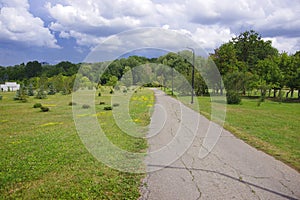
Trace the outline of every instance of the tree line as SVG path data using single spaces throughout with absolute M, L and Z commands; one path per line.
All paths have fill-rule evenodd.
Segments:
M 288 89 L 285 95 L 287 97 L 293 97 L 295 90 L 298 90 L 298 98 L 300 98 L 300 50 L 291 56 L 287 52 L 279 53 L 277 49 L 273 47 L 271 41 L 264 41 L 258 33 L 252 30 L 243 32 L 238 36 L 233 38 L 228 42 L 223 44 L 212 52 L 207 59 L 196 55 L 195 64 L 200 70 L 195 70 L 195 95 L 208 95 L 210 92 L 217 95 L 222 95 L 226 89 L 227 93 L 234 93 L 238 95 L 253 95 L 253 91 L 259 91 L 261 97 L 270 96 L 281 98 L 284 94 L 282 89 Z M 36 90 L 42 88 L 48 91 L 53 91 L 66 93 L 70 93 L 80 87 L 92 88 L 101 85 L 115 86 L 122 77 L 129 74 L 129 80 L 124 80 L 125 85 L 133 84 L 150 83 L 147 85 L 165 86 L 170 88 L 174 84 L 176 90 L 184 94 L 190 94 L 190 89 L 178 78 L 174 78 L 174 71 L 182 76 L 190 83 L 192 82 L 192 52 L 188 50 L 175 53 L 171 53 L 155 58 L 149 58 L 138 56 L 131 56 L 127 58 L 121 58 L 111 62 L 87 63 L 74 64 L 67 61 L 61 62 L 55 65 L 43 65 L 37 61 L 33 61 L 14 66 L 6 67 L 0 67 L 0 82 L 11 81 L 17 81 L 28 87 L 32 87 Z M 216 76 L 215 68 L 211 67 L 214 63 L 222 76 Z M 137 68 L 137 66 L 145 66 L 142 68 Z

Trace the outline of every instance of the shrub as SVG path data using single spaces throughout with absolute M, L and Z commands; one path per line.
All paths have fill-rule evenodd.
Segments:
M 84 104 L 82 106 L 83 109 L 89 109 L 90 107 L 90 105 Z
M 40 99 L 45 99 L 47 96 L 45 92 L 42 87 L 38 90 L 38 92 L 35 98 Z
M 100 102 L 99 104 L 101 105 L 105 105 L 105 102 L 101 101 Z
M 41 108 L 42 106 L 42 104 L 40 103 L 35 103 L 33 106 L 33 108 Z
M 115 103 L 114 102 L 113 107 L 117 107 L 121 104 L 118 103 Z
M 48 112 L 50 109 L 47 107 L 42 106 L 41 108 L 40 106 L 41 111 L 44 112 Z
M 104 110 L 112 110 L 112 106 L 106 106 L 105 105 Z
M 101 92 L 99 92 L 98 94 L 99 98 L 101 96 Z
M 239 94 L 237 93 L 239 92 L 233 91 L 227 91 L 226 95 L 227 99 L 227 103 L 230 104 L 239 104 L 241 102 L 241 98 Z
M 69 106 L 77 105 L 77 103 L 75 102 L 69 102 Z

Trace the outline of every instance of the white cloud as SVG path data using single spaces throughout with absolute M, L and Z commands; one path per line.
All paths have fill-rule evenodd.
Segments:
M 278 37 L 276 38 L 264 38 L 264 40 L 271 40 L 272 42 L 272 46 L 273 46 L 278 49 L 280 53 L 283 52 L 288 52 L 293 54 L 297 51 L 299 51 L 300 42 L 300 38 L 290 38 Z
M 53 48 L 60 48 L 56 43 L 57 42 L 55 38 L 51 33 L 48 28 L 44 28 L 44 22 L 39 18 L 34 16 L 28 11 L 29 5 L 27 0 L 1 0 L 2 6 L 3 6 L 0 11 L 0 40 L 7 40 L 24 43 L 36 46 L 43 46 Z
M 228 42 L 231 38 L 235 36 L 230 30 L 229 28 L 223 27 L 216 25 L 207 26 L 201 25 L 196 30 L 194 34 L 192 34 L 192 38 L 196 41 L 199 42 L 202 47 L 202 48 L 210 50 L 219 46 L 224 43 Z

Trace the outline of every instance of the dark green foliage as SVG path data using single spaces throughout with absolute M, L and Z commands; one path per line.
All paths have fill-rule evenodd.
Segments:
M 68 106 L 69 105 L 70 106 L 77 105 L 77 103 L 75 102 L 69 102 Z
M 41 108 L 42 106 L 42 104 L 40 103 L 35 103 L 33 106 L 33 108 Z
M 99 92 L 98 94 L 99 98 L 101 96 L 101 92 Z
M 105 102 L 101 101 L 100 102 L 99 104 L 101 105 L 105 105 Z
M 41 75 L 42 71 L 42 67 L 41 63 L 37 62 L 39 61 L 35 61 L 31 62 L 31 61 L 27 63 L 25 67 L 25 72 L 26 78 L 39 77 Z
M 41 108 L 40 108 L 42 112 L 47 112 L 51 110 L 47 107 L 42 106 Z
M 83 109 L 89 109 L 90 107 L 90 105 L 84 104 L 82 106 Z
M 110 91 L 110 94 L 113 94 L 114 92 L 114 90 L 112 88 Z
M 4 97 L 0 96 L 0 100 L 2 100 L 2 98 Z
M 227 91 L 226 95 L 227 99 L 227 103 L 230 104 L 240 104 L 241 100 L 241 99 L 240 95 L 235 91 L 231 90 L 229 91 Z
M 112 110 L 112 106 L 106 106 L 105 105 L 104 110 Z

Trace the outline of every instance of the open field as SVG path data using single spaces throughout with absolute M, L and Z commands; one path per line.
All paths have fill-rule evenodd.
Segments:
M 16 93 L 1 93 L 3 100 L 0 100 L 0 134 L 1 138 L 0 153 L 0 199 L 36 199 L 40 198 L 63 199 L 137 199 L 139 195 L 140 180 L 145 176 L 142 174 L 132 174 L 120 172 L 107 167 L 103 164 L 95 159 L 85 148 L 76 132 L 72 114 L 72 107 L 68 105 L 72 98 L 70 95 L 65 96 L 60 94 L 52 96 L 48 95 L 48 99 L 40 100 L 30 97 L 27 103 L 22 103 L 12 100 Z M 134 151 L 143 151 L 147 146 L 146 140 L 141 139 L 134 139 L 123 134 L 114 123 L 112 116 L 112 111 L 104 111 L 103 107 L 110 104 L 110 96 L 107 91 L 102 91 L 102 97 L 95 97 L 96 101 L 96 111 L 104 114 L 97 115 L 100 122 L 110 135 L 107 135 L 114 143 L 123 148 Z M 134 96 L 135 100 L 131 102 L 131 115 L 138 119 L 138 123 L 145 124 L 149 123 L 150 117 L 148 113 L 149 105 L 153 104 L 153 93 L 145 90 L 139 90 Z M 50 108 L 50 112 L 40 112 L 40 109 L 32 107 L 37 101 Z M 100 101 L 104 101 L 106 105 L 98 105 Z M 142 96 L 144 101 L 140 101 Z M 140 106 L 132 106 L 136 104 Z

